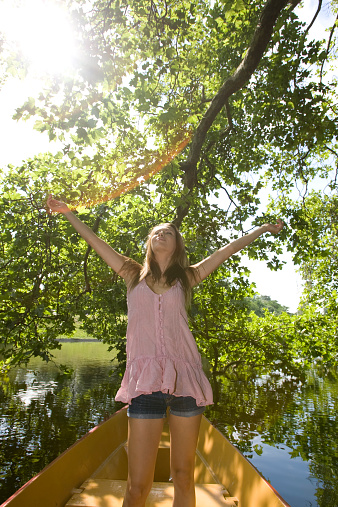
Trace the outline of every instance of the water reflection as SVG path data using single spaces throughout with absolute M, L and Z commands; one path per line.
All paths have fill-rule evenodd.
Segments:
M 65 343 L 62 354 L 56 354 L 56 361 L 68 364 L 74 371 L 72 376 L 62 375 L 55 365 L 43 363 L 38 360 L 32 362 L 27 369 L 21 368 L 11 374 L 9 382 L 3 383 L 0 390 L 1 413 L 0 417 L 1 439 L 0 464 L 0 502 L 4 501 L 17 489 L 73 443 L 106 417 L 120 408 L 122 404 L 115 404 L 114 397 L 119 380 L 109 374 L 112 368 L 111 357 L 102 343 L 85 343 L 79 344 Z M 77 355 L 77 345 L 80 349 Z
M 206 415 L 243 452 L 293 507 L 318 506 L 333 507 L 338 505 L 337 477 L 338 463 L 336 414 L 338 399 L 338 385 L 336 373 L 324 374 L 312 372 L 305 381 L 289 377 L 280 378 L 277 374 L 258 378 L 218 379 L 214 386 L 216 404 L 208 409 Z M 53 365 L 37 362 L 31 363 L 29 368 L 13 372 L 9 381 L 1 386 L 0 393 L 1 410 L 0 415 L 1 448 L 0 453 L 0 503 L 76 440 L 108 415 L 120 408 L 122 404 L 114 403 L 114 396 L 120 384 L 120 379 L 117 370 L 111 375 L 114 366 L 104 344 L 97 343 L 65 343 L 62 350 L 57 352 L 56 363 L 66 364 L 73 369 L 73 375 L 60 375 L 60 371 Z
M 257 379 L 238 380 L 222 379 L 218 402 L 209 412 L 209 416 L 217 427 L 240 449 L 293 507 L 338 507 L 338 450 L 337 439 L 338 425 L 337 421 L 338 385 L 336 372 L 327 372 L 311 371 L 303 381 L 290 377 L 268 376 Z

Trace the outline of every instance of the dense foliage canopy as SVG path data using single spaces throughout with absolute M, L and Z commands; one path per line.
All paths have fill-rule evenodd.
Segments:
M 191 312 L 192 326 L 200 347 L 216 374 L 244 363 L 295 372 L 301 356 L 307 363 L 316 358 L 331 363 L 337 358 L 337 251 L 337 111 L 336 78 L 329 65 L 335 57 L 335 21 L 336 3 L 332 1 L 332 29 L 322 41 L 310 37 L 310 23 L 316 25 L 316 16 L 306 24 L 300 21 L 298 1 L 264 0 L 166 0 L 69 0 L 64 3 L 73 23 L 79 53 L 72 69 L 65 74 L 45 76 L 38 94 L 17 107 L 16 120 L 34 117 L 36 129 L 63 143 L 57 155 L 43 153 L 17 167 L 2 168 L 0 203 L 1 285 L 0 330 L 4 367 L 26 361 L 34 354 L 48 359 L 60 335 L 71 335 L 78 322 L 92 335 L 112 344 L 122 362 L 126 321 L 125 290 L 123 285 L 84 243 L 62 217 L 45 214 L 45 200 L 49 191 L 68 202 L 79 211 L 79 216 L 122 253 L 141 260 L 145 236 L 152 225 L 162 221 L 174 221 L 183 233 L 192 263 L 256 225 L 281 216 L 287 224 L 279 238 L 262 237 L 247 249 L 249 257 L 266 262 L 272 270 L 283 266 L 283 247 L 291 251 L 307 282 L 300 314 L 296 315 L 266 313 L 263 318 L 251 313 L 248 299 L 255 293 L 247 280 L 248 272 L 237 255 L 196 290 Z M 3 40 L 1 47 L 5 75 L 28 67 L 18 52 Z

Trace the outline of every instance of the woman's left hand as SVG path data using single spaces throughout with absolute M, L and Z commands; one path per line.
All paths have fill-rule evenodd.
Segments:
M 269 232 L 273 234 L 277 234 L 281 231 L 284 226 L 284 224 L 282 220 L 281 219 L 277 219 L 277 223 L 275 224 L 265 224 L 265 226 L 267 230 L 267 232 Z

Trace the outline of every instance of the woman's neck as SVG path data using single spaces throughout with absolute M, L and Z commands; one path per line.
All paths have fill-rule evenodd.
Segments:
M 171 259 L 166 256 L 156 256 L 155 259 L 160 269 L 161 273 L 161 278 L 163 278 L 163 274 L 169 266 L 170 265 L 170 261 Z

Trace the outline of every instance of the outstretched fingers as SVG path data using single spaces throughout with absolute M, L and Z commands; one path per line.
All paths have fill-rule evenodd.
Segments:
M 272 233 L 273 234 L 277 234 L 282 230 L 284 226 L 284 222 L 280 219 L 277 219 L 277 223 L 275 224 L 267 224 L 266 223 L 268 232 Z
M 48 198 L 47 199 L 47 205 L 48 209 L 47 210 L 49 213 L 54 212 L 64 213 L 70 210 L 69 209 L 68 207 L 64 202 L 57 200 L 53 198 L 52 194 L 49 194 Z

